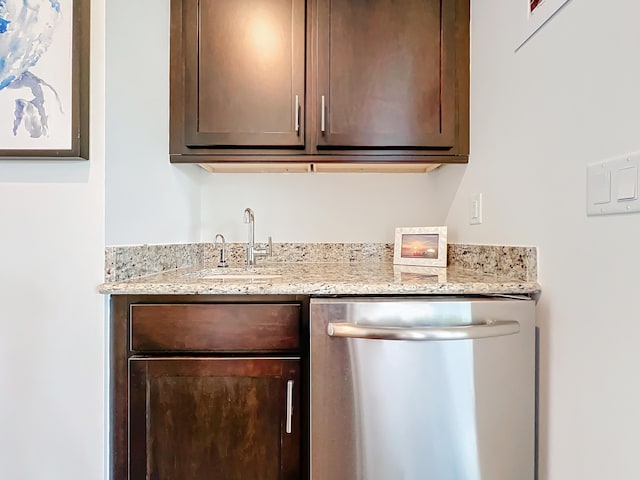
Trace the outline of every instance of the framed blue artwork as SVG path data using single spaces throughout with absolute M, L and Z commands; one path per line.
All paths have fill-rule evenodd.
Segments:
M 0 160 L 88 159 L 89 147 L 89 46 L 90 0 L 0 0 Z

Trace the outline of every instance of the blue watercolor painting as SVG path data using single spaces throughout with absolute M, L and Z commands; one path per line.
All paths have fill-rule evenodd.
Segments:
M 13 123 L 10 134 L 16 137 L 21 129 L 31 138 L 47 137 L 49 129 L 47 109 L 55 108 L 62 112 L 63 108 L 56 88 L 52 85 L 32 72 L 53 43 L 56 30 L 59 26 L 63 11 L 59 0 L 0 0 L 0 96 L 9 90 L 20 90 L 19 97 L 13 100 Z M 45 90 L 51 91 L 56 101 L 54 105 L 47 105 Z M 0 139 L 6 136 L 8 132 L 0 131 Z

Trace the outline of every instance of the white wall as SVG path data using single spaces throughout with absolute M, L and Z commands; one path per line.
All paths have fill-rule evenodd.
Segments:
M 82 480 L 104 478 L 105 345 L 104 300 L 95 288 L 103 279 L 104 246 L 104 50 L 104 0 L 92 0 L 91 146 L 89 162 L 0 162 L 0 364 L 0 477 L 8 479 L 33 480 Z
M 271 234 L 276 242 L 313 241 L 392 241 L 394 227 L 443 223 L 455 187 L 438 191 L 433 179 L 440 175 L 322 174 L 220 174 L 212 175 L 194 165 L 171 165 L 168 160 L 169 102 L 169 0 L 111 0 L 107 3 L 106 156 L 106 245 L 185 242 L 212 239 L 219 231 L 229 240 L 240 241 L 246 239 L 246 228 L 242 223 L 242 213 L 248 205 L 256 211 L 258 239 L 263 240 Z
M 635 2 L 593 2 L 573 0 L 519 52 L 514 53 L 519 3 L 508 0 L 472 0 L 471 163 L 467 166 L 449 166 L 428 175 L 203 175 L 194 167 L 169 165 L 167 157 L 168 107 L 168 0 L 110 0 L 107 23 L 107 244 L 158 243 L 212 238 L 218 231 L 235 241 L 246 238 L 241 212 L 248 206 L 255 210 L 258 241 L 271 234 L 275 241 L 391 241 L 393 226 L 444 223 L 449 226 L 451 242 L 538 245 L 543 293 L 538 309 L 542 338 L 541 480 L 613 478 L 623 480 L 640 478 L 640 464 L 635 463 L 640 401 L 640 349 L 634 344 L 640 330 L 634 297 L 638 291 L 640 216 L 587 218 L 585 212 L 585 164 L 639 149 L 636 112 L 640 110 L 640 64 L 637 60 L 639 5 Z M 479 191 L 485 195 L 484 225 L 468 226 L 468 198 Z M 25 227 L 18 214 L 2 211 L 3 225 Z M 33 198 L 21 188 L 9 195 L 13 209 L 25 209 L 14 198 Z
M 455 171 L 442 169 L 430 174 L 210 174 L 203 183 L 202 220 L 203 241 L 211 241 L 217 233 L 222 233 L 228 241 L 247 241 L 247 226 L 243 224 L 243 213 L 246 206 L 254 209 L 256 220 L 256 241 L 265 241 L 270 234 L 275 242 L 393 242 L 395 226 L 442 225 L 455 191 Z
M 107 98 L 106 109 L 106 245 L 187 242 L 200 240 L 200 191 L 198 180 L 205 172 L 195 165 L 170 165 L 168 152 L 169 114 L 169 0 L 108 0 L 106 10 L 106 94 Z
M 640 3 L 634 2 L 594 2 L 573 0 L 523 48 L 514 54 L 518 2 L 507 0 L 480 0 L 472 2 L 471 160 L 447 219 L 454 242 L 538 245 L 540 258 L 539 268 L 543 292 L 538 311 L 542 338 L 541 447 L 541 479 L 632 480 L 640 478 L 637 454 L 640 425 L 640 347 L 640 319 L 638 315 L 640 215 L 587 217 L 585 212 L 586 164 L 640 149 L 638 130 L 640 63 L 638 59 Z M 485 194 L 484 225 L 468 226 L 468 197 L 478 192 Z

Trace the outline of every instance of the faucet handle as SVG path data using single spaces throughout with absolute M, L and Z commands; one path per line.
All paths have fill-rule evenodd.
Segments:
M 252 250 L 254 257 L 254 258 L 261 257 L 272 257 L 273 255 L 273 247 L 272 238 L 273 237 L 269 236 L 267 246 L 264 248 L 255 248 L 255 246 Z

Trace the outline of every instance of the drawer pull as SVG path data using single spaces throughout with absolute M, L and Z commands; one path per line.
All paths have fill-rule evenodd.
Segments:
M 296 134 L 300 134 L 300 108 L 299 97 L 297 94 L 295 97 L 295 128 Z
M 325 102 L 325 97 L 324 94 L 321 98 L 321 132 L 325 134 L 326 128 L 325 121 L 326 123 L 325 114 L 325 109 L 326 111 Z

